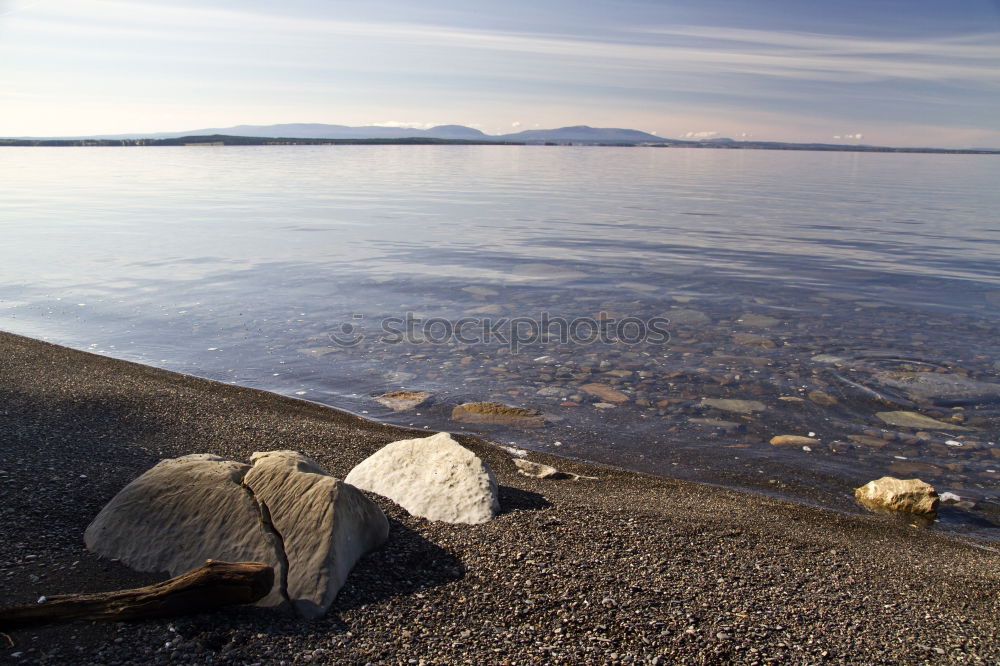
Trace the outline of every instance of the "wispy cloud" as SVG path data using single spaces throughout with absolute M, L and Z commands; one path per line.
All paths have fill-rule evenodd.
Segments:
M 844 36 L 700 26 L 664 26 L 616 33 L 621 41 L 586 39 L 574 36 L 485 30 L 426 24 L 309 19 L 257 12 L 100 0 L 82 3 L 57 0 L 26 12 L 36 29 L 105 38 L 122 37 L 144 39 L 197 40 L 256 39 L 271 41 L 306 36 L 361 38 L 387 43 L 520 54 L 561 59 L 565 64 L 601 68 L 618 67 L 711 74 L 727 73 L 792 79 L 851 82 L 902 79 L 925 81 L 972 80 L 1000 85 L 1000 32 L 921 40 L 875 40 Z M 646 43 L 633 43 L 638 35 Z

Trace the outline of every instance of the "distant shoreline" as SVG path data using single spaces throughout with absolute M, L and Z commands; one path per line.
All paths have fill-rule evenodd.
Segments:
M 151 139 L 0 139 L 0 147 L 115 147 L 172 146 L 201 147 L 224 146 L 323 145 L 472 145 L 523 146 L 528 145 L 549 146 L 636 147 L 667 148 L 693 148 L 723 150 L 781 150 L 835 152 L 855 152 L 985 155 L 1000 155 L 1000 150 L 974 149 L 918 148 L 775 142 L 702 142 L 665 140 L 661 142 L 581 141 L 538 141 L 526 142 L 431 138 L 427 137 L 351 139 L 252 137 L 224 135 L 200 135 L 175 138 Z

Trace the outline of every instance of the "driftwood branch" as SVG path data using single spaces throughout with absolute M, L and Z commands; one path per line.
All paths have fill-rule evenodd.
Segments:
M 226 605 L 254 603 L 269 593 L 274 583 L 274 571 L 269 565 L 253 562 L 239 562 L 235 563 L 209 560 L 203 566 L 166 581 L 135 589 L 89 594 L 76 594 L 53 596 L 43 603 L 0 609 L 0 625 L 4 628 L 82 619 L 119 621 L 190 614 L 213 609 Z

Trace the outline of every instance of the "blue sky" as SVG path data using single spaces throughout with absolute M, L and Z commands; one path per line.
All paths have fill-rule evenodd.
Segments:
M 701 136 L 919 146 L 1000 146 L 1000 0 L 865 0 L 812 1 L 652 0 L 420 1 L 264 0 L 0 0 L 0 136 L 43 136 L 160 131 L 288 122 L 407 125 L 464 124 L 492 133 L 580 124 L 637 128 L 668 137 Z

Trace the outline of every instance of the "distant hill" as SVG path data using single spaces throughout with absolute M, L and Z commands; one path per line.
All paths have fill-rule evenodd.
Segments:
M 375 126 L 367 126 L 355 127 L 340 125 L 313 123 L 296 123 L 292 124 L 258 125 L 241 125 L 224 128 L 208 128 L 175 132 L 139 133 L 58 138 L 89 139 L 105 139 L 112 140 L 145 138 L 154 139 L 168 139 L 195 136 L 207 136 L 214 135 L 274 138 L 325 139 L 380 139 L 429 138 L 479 140 L 489 140 L 493 138 L 475 129 L 457 125 L 444 125 L 425 130 L 410 128 Z
M 593 143 L 633 143 L 664 142 L 663 138 L 638 130 L 614 128 L 595 128 L 587 126 L 573 126 L 554 129 L 528 130 L 499 136 L 498 139 L 522 142 L 570 142 Z
M 595 128 L 583 126 L 533 130 L 498 136 L 488 135 L 477 129 L 459 125 L 442 125 L 427 129 L 375 126 L 351 126 L 311 123 L 268 125 L 241 125 L 223 128 L 210 128 L 173 132 L 139 133 L 84 136 L 40 137 L 17 137 L 26 139 L 103 140 L 168 139 L 185 137 L 218 135 L 272 138 L 325 139 L 388 139 L 421 138 L 448 139 L 476 141 L 508 141 L 534 143 L 554 142 L 561 143 L 629 143 L 664 142 L 662 138 L 637 130 L 613 128 Z

